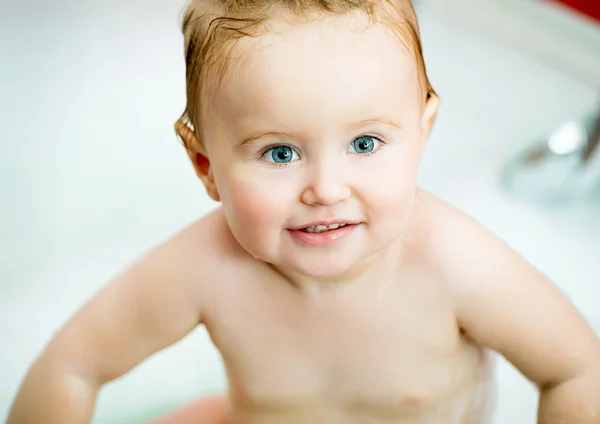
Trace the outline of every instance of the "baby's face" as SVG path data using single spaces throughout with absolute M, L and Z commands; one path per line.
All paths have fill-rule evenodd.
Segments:
M 423 102 L 419 101 L 417 70 L 410 55 L 392 34 L 375 25 L 365 30 L 366 17 L 359 17 L 360 29 L 356 26 L 357 16 L 332 18 L 314 23 L 291 26 L 282 22 L 274 23 L 275 33 L 244 41 L 237 48 L 250 53 L 248 61 L 241 62 L 225 79 L 205 122 L 204 135 L 214 180 L 233 234 L 242 246 L 255 257 L 288 271 L 314 277 L 331 277 L 347 272 L 367 258 L 398 241 L 413 207 L 418 164 L 428 127 L 423 118 Z M 296 230 L 321 221 L 355 223 L 325 235 Z

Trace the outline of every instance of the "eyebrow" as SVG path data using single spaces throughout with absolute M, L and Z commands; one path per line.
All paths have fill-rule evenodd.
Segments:
M 255 141 L 266 136 L 272 136 L 289 140 L 298 139 L 297 135 L 293 133 L 280 132 L 274 131 L 261 131 L 249 135 L 245 137 L 239 142 L 236 144 L 235 148 L 238 149 L 246 145 L 252 144 Z M 383 117 L 375 117 L 373 118 L 365 119 L 349 125 L 348 128 L 360 128 L 370 124 L 378 123 L 390 126 L 399 129 L 403 129 L 403 126 L 395 120 Z
M 390 118 L 382 117 L 375 117 L 364 120 L 358 122 L 350 125 L 352 127 L 361 127 L 365 126 L 369 124 L 378 123 L 383 124 L 394 127 L 398 129 L 403 129 L 403 126 L 399 122 L 394 120 Z
M 298 138 L 296 134 L 291 133 L 287 133 L 272 131 L 260 132 L 254 133 L 244 138 L 236 144 L 235 148 L 238 149 L 246 145 L 252 144 L 256 140 L 266 136 L 272 136 L 289 140 Z

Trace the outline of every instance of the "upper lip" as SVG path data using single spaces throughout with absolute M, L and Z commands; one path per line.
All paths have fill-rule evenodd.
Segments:
M 359 221 L 352 220 L 336 219 L 334 220 L 330 220 L 316 221 L 302 225 L 297 227 L 291 228 L 293 230 L 300 230 L 309 227 L 323 226 L 327 226 L 337 224 L 346 224 L 350 225 L 359 223 Z

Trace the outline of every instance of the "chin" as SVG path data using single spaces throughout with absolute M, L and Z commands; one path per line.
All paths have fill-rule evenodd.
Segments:
M 341 261 L 339 257 L 332 260 L 324 258 L 317 263 L 313 262 L 289 264 L 286 268 L 293 270 L 294 272 L 306 277 L 318 279 L 334 279 L 342 276 L 351 270 L 356 261 L 348 259 Z

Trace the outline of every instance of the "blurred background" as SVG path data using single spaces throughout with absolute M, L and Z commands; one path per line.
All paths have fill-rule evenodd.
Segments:
M 184 1 L 135 0 L 127 1 L 26 0 L 0 3 L 0 420 L 4 420 L 24 373 L 52 335 L 87 299 L 137 258 L 213 208 L 172 129 L 184 106 L 184 64 L 179 22 Z M 600 111 L 600 13 L 598 0 L 543 1 L 525 0 L 417 0 L 426 60 L 432 83 L 442 98 L 439 118 L 427 148 L 420 176 L 421 186 L 469 213 L 506 241 L 561 287 L 600 334 L 600 200 L 595 187 L 600 173 L 600 155 L 594 155 L 594 119 Z M 158 354 L 101 392 L 95 424 L 136 423 L 207 393 L 225 389 L 225 375 L 220 358 L 201 327 L 180 343 Z M 499 395 L 495 423 L 534 423 L 537 392 L 508 363 L 499 361 Z

